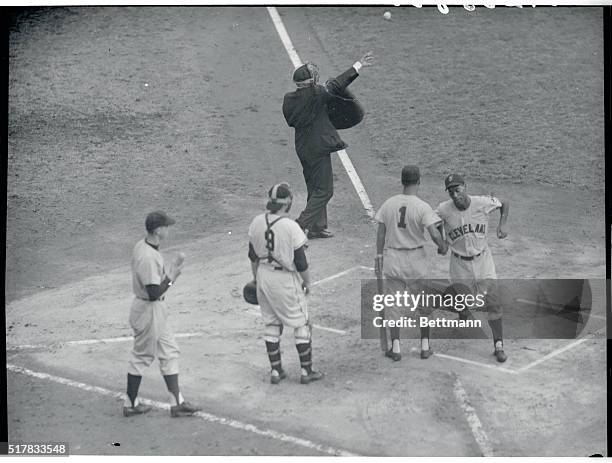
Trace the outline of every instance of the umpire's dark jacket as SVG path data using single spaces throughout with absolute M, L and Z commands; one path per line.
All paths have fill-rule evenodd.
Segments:
M 295 128 L 295 145 L 297 154 L 300 160 L 312 160 L 318 158 L 347 147 L 346 143 L 341 139 L 336 129 L 330 121 L 326 107 L 327 102 L 333 98 L 332 93 L 338 94 L 347 87 L 360 74 L 352 67 L 334 79 L 326 81 L 326 86 L 320 85 L 298 89 L 285 95 L 283 103 L 283 113 L 288 125 Z

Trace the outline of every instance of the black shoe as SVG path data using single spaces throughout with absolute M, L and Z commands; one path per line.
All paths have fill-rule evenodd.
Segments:
M 503 349 L 496 349 L 494 353 L 494 354 L 496 357 L 498 362 L 502 363 L 506 361 L 507 359 L 507 355 L 505 354 Z
M 175 406 L 171 406 L 171 417 L 191 416 L 197 412 L 202 410 L 201 408 L 187 402 L 183 402 L 179 405 Z
M 141 403 L 140 403 L 135 406 L 129 407 L 123 407 L 123 415 L 126 417 L 148 413 L 152 408 L 151 406 L 145 405 Z
M 334 236 L 333 233 L 332 233 L 327 230 L 323 230 L 314 232 L 312 231 L 308 231 L 307 236 L 308 240 L 309 239 L 332 238 Z
M 306 374 L 307 375 L 302 374 L 300 380 L 301 384 L 308 384 L 313 381 L 315 381 L 323 379 L 324 375 L 323 373 L 315 371 L 311 371 L 310 373 Z
M 274 369 L 271 373 L 270 380 L 271 384 L 275 384 L 273 385 L 279 384 L 282 380 L 286 378 L 287 376 L 286 372 L 283 370 L 280 371 L 278 375 L 274 374 Z
M 390 358 L 394 361 L 400 361 L 401 359 L 401 355 L 402 354 L 393 352 L 392 350 L 393 349 L 389 350 L 385 353 L 385 356 Z
M 432 349 L 430 348 L 427 350 L 421 350 L 421 351 L 420 355 L 421 359 L 428 359 L 434 353 Z

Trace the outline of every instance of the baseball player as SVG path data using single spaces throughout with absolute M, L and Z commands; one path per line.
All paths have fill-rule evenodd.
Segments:
M 318 67 L 312 63 L 307 63 L 297 68 L 292 75 L 298 90 L 285 94 L 283 102 L 283 114 L 288 125 L 295 128 L 295 148 L 302 166 L 308 194 L 306 206 L 296 221 L 307 234 L 308 239 L 329 238 L 334 236 L 327 228 L 327 205 L 333 194 L 333 174 L 330 154 L 348 146 L 340 137 L 327 112 L 327 105 L 335 99 L 334 95 L 339 94 L 354 80 L 358 77 L 361 68 L 372 65 L 373 57 L 372 53 L 367 53 L 350 68 L 335 79 L 330 79 L 325 86 L 318 84 L 319 76 Z
M 139 402 L 138 392 L 143 372 L 157 357 L 170 397 L 170 411 L 172 417 L 192 415 L 201 409 L 185 401 L 180 391 L 178 378 L 179 368 L 178 361 L 180 354 L 179 348 L 172 333 L 167 325 L 168 312 L 164 300 L 166 291 L 172 286 L 181 273 L 182 258 L 171 265 L 165 265 L 163 256 L 159 251 L 160 243 L 168 237 L 169 227 L 176 222 L 162 211 L 155 211 L 147 215 L 145 223 L 147 234 L 145 238 L 137 242 L 133 250 L 131 263 L 132 275 L 132 286 L 135 297 L 131 307 L 129 321 L 134 333 L 134 343 L 129 362 L 127 382 L 127 395 L 122 412 L 126 417 L 150 412 L 151 407 Z
M 257 290 L 257 295 L 265 327 L 265 344 L 271 367 L 271 384 L 277 384 L 287 376 L 281 365 L 280 338 L 284 327 L 292 327 L 301 367 L 301 383 L 306 384 L 323 378 L 323 374 L 312 369 L 311 329 L 307 310 L 306 295 L 309 291 L 310 280 L 305 252 L 306 236 L 298 224 L 287 216 L 292 204 L 292 195 L 288 183 L 280 183 L 272 187 L 268 194 L 267 211 L 255 217 L 249 228 L 249 257 Z
M 426 230 L 438 247 L 438 254 L 445 254 L 448 249 L 446 243 L 437 227 L 441 223 L 441 219 L 433 210 L 431 206 L 417 196 L 420 183 L 420 171 L 417 166 L 407 165 L 402 169 L 401 178 L 404 192 L 386 200 L 376 214 L 375 219 L 378 223 L 377 242 L 376 272 L 379 279 L 384 272 L 385 294 L 393 294 L 406 291 L 416 294 L 420 291 L 422 285 L 419 281 L 427 277 L 429 273 L 429 261 L 424 246 L 427 241 Z M 392 347 L 384 354 L 395 361 L 401 360 L 400 343 L 400 328 L 394 327 L 389 329 Z M 422 327 L 421 332 L 421 359 L 427 359 L 434 353 L 429 344 L 429 327 Z M 391 308 L 390 313 L 399 316 Z M 386 318 L 398 318 L 393 316 Z
M 446 238 L 450 245 L 451 253 L 449 270 L 451 282 L 465 284 L 474 292 L 486 294 L 486 305 L 488 312 L 488 322 L 492 330 L 494 345 L 494 354 L 499 362 L 505 362 L 507 357 L 503 349 L 502 311 L 496 295 L 496 271 L 492 255 L 487 242 L 489 214 L 500 208 L 500 218 L 497 228 L 497 238 L 502 239 L 507 237 L 506 225 L 509 209 L 509 202 L 490 196 L 471 196 L 467 194 L 467 187 L 462 176 L 457 174 L 450 174 L 445 179 L 445 187 L 451 199 L 439 204 L 436 211 L 442 220 Z M 464 318 L 470 314 L 465 310 L 459 314 Z

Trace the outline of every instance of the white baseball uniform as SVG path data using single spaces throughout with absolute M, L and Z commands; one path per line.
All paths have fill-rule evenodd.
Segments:
M 477 292 L 487 294 L 487 311 L 490 320 L 501 319 L 503 309 L 498 299 L 495 279 L 497 278 L 494 261 L 487 240 L 490 213 L 501 207 L 501 202 L 494 196 L 470 196 L 470 206 L 465 210 L 459 210 L 451 199 L 440 204 L 436 210 L 443 221 L 447 238 L 450 242 L 450 248 L 451 252 L 449 274 L 452 283 L 460 283 Z
M 383 272 L 385 276 L 385 294 L 408 291 L 417 294 L 422 288 L 422 280 L 429 276 L 430 262 L 424 247 L 427 241 L 426 234 L 426 228 L 441 221 L 430 205 L 415 195 L 398 194 L 386 200 L 377 212 L 375 217 L 376 221 L 385 225 L 386 231 L 383 264 Z M 389 319 L 395 319 L 399 317 L 409 315 L 405 311 L 389 306 L 384 316 Z
M 271 213 L 262 213 L 253 219 L 248 232 L 250 242 L 256 254 L 260 258 L 257 273 L 257 296 L 265 325 L 282 325 L 294 328 L 299 328 L 308 325 L 308 314 L 305 294 L 302 285 L 302 280 L 294 264 L 294 252 L 305 244 L 307 239 L 301 228 L 294 220 Z M 270 230 L 267 224 L 271 224 Z
M 441 221 L 440 217 L 435 213 L 429 204 L 414 195 L 398 194 L 386 200 L 376 214 L 375 221 L 385 224 L 386 230 L 384 257 L 384 275 L 390 278 L 405 280 L 426 278 L 429 273 L 429 262 L 424 247 L 427 241 L 425 233 L 428 227 Z
M 496 279 L 496 274 L 494 262 L 487 241 L 489 222 L 489 213 L 501 207 L 501 202 L 494 196 L 470 196 L 470 206 L 465 210 L 459 210 L 451 199 L 441 203 L 437 207 L 436 212 L 443 221 L 447 239 L 450 245 L 451 254 L 449 270 L 451 281 L 475 281 L 483 279 Z
M 146 285 L 160 285 L 165 276 L 164 261 L 161 253 L 142 239 L 134 246 L 131 263 L 132 275 L 132 285 L 135 298 L 131 306 L 129 321 L 134 333 L 134 345 L 130 356 L 128 372 L 133 375 L 142 376 L 146 368 L 151 365 L 155 358 L 158 358 L 162 375 L 173 375 L 179 372 L 178 360 L 181 352 L 167 323 L 168 315 L 166 305 L 162 300 L 150 301 Z

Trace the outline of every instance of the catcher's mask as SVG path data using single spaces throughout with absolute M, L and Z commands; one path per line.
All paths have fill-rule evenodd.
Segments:
M 302 88 L 317 85 L 319 78 L 319 70 L 317 65 L 311 62 L 307 62 L 301 66 L 296 69 L 293 74 L 293 80 L 298 88 Z
M 290 186 L 287 182 L 282 182 L 275 185 L 270 189 L 268 193 L 269 199 L 266 208 L 274 212 L 279 210 L 286 206 L 285 212 L 289 212 L 290 208 L 291 208 L 293 196 L 291 191 Z

